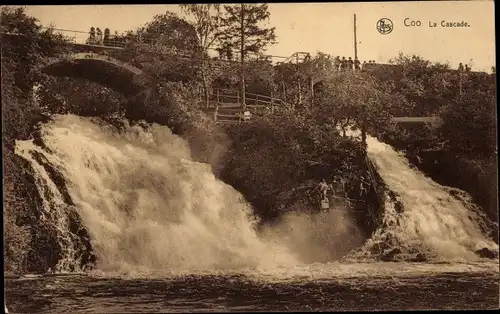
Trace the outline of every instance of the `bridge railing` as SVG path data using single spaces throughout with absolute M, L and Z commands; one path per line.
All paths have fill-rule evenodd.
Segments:
M 157 45 L 161 42 L 161 38 L 155 38 L 144 36 L 140 33 L 133 33 L 118 35 L 115 33 L 104 38 L 104 31 L 101 38 L 97 38 L 97 33 L 91 37 L 90 31 L 85 31 L 64 29 L 49 27 L 42 27 L 46 29 L 50 29 L 56 34 L 60 34 L 71 43 L 80 45 L 101 46 L 120 49 L 124 48 L 131 43 L 137 43 L 147 45 L 151 48 L 164 45 Z M 310 54 L 306 52 L 298 52 L 289 57 L 271 55 L 257 54 L 248 55 L 249 59 L 253 61 L 257 60 L 269 62 L 272 64 L 287 63 L 302 63 Z M 173 48 L 167 51 L 163 51 L 164 47 L 160 50 L 165 53 L 180 55 L 186 55 L 193 59 L 193 51 L 184 51 Z M 219 54 L 216 61 L 224 61 L 238 64 L 240 57 L 237 52 L 232 52 L 232 59 L 227 59 Z M 219 49 L 211 48 L 209 54 L 210 58 L 215 58 L 215 52 Z M 19 34 L 2 32 L 2 34 L 13 35 L 23 35 Z

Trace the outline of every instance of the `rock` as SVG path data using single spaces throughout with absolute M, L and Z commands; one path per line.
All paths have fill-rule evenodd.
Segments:
M 475 253 L 482 258 L 486 258 L 493 259 L 498 258 L 498 252 L 493 251 L 487 248 L 483 248 L 483 249 L 476 250 Z
M 415 257 L 409 260 L 411 262 L 426 262 L 427 260 L 427 259 L 422 253 L 418 253 Z
M 381 254 L 380 260 L 385 261 L 394 261 L 394 257 L 399 254 L 401 254 L 401 250 L 398 248 L 394 248 L 389 251 L 389 252 Z

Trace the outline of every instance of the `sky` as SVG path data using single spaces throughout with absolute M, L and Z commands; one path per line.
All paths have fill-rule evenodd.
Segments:
M 358 58 L 362 61 L 371 59 L 384 64 L 400 52 L 411 55 L 415 54 L 434 62 L 449 63 L 451 67 L 457 67 L 460 62 L 470 65 L 473 70 L 491 72 L 491 66 L 495 66 L 495 38 L 494 5 L 493 1 L 444 1 L 436 2 L 385 2 L 351 3 L 269 3 L 270 19 L 266 26 L 276 27 L 277 43 L 267 49 L 266 54 L 288 56 L 296 52 L 310 52 L 314 55 L 318 51 L 334 55 L 354 57 L 353 15 L 356 14 L 356 19 Z M 152 20 L 155 15 L 170 11 L 183 15 L 178 5 L 105 5 L 85 6 L 79 5 L 67 6 L 28 6 L 28 12 L 46 26 L 52 25 L 57 28 L 88 31 L 91 26 L 111 29 L 111 33 L 134 29 Z M 393 31 L 388 34 L 382 34 L 377 31 L 376 24 L 382 18 L 390 19 L 393 24 Z M 442 22 L 466 22 L 469 27 L 441 27 Z M 412 22 L 420 21 L 420 26 L 404 26 Z

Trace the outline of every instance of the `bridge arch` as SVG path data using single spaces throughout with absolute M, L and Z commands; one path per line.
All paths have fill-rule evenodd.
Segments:
M 74 53 L 76 54 L 67 55 L 61 58 L 53 60 L 42 68 L 43 72 L 50 75 L 62 77 L 77 77 L 93 81 L 99 84 L 107 87 L 129 98 L 143 91 L 148 88 L 144 73 L 142 70 L 130 64 L 105 55 L 93 53 Z

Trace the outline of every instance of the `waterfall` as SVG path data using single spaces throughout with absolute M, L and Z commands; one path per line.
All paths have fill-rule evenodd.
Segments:
M 349 215 L 336 212 L 308 217 L 305 213 L 290 213 L 281 228 L 268 229 L 265 237 L 255 232 L 256 221 L 250 207 L 239 192 L 216 178 L 209 165 L 193 161 L 188 143 L 171 132 L 167 127 L 154 124 L 113 126 L 97 118 L 85 118 L 72 115 L 57 115 L 40 127 L 40 133 L 35 140 L 16 141 L 16 153 L 31 163 L 38 191 L 43 201 L 40 218 L 45 225 L 51 225 L 61 250 L 55 271 L 75 271 L 84 263 L 82 234 L 87 234 L 99 270 L 113 272 L 184 271 L 247 268 L 291 267 L 298 264 L 317 261 L 326 262 L 340 257 L 354 246 L 359 247 L 347 256 L 346 260 L 391 255 L 393 260 L 412 260 L 419 258 L 450 261 L 479 259 L 476 250 L 487 249 L 498 253 L 498 245 L 487 236 L 489 229 L 485 215 L 476 207 L 465 192 L 438 184 L 410 165 L 402 154 L 373 137 L 367 136 L 367 153 L 388 189 L 397 197 L 387 197 L 381 225 L 364 244 Z
M 362 248 L 350 256 L 371 256 L 375 254 L 393 254 L 396 260 L 409 260 L 421 257 L 428 259 L 452 261 L 463 261 L 479 259 L 475 251 L 485 249 L 498 253 L 498 245 L 491 239 L 487 235 L 491 230 L 487 217 L 472 201 L 468 194 L 458 189 L 440 185 L 424 175 L 420 170 L 410 166 L 407 159 L 389 145 L 378 141 L 375 137 L 367 136 L 367 151 L 369 159 L 373 162 L 388 189 L 396 194 L 396 201 L 387 195 L 382 224 Z
M 77 243 L 70 232 L 69 211 L 76 210 L 90 236 L 92 248 L 97 258 L 97 268 L 104 271 L 132 271 L 208 269 L 294 264 L 294 257 L 279 245 L 267 243 L 258 238 L 254 228 L 256 221 L 251 214 L 251 209 L 240 194 L 230 186 L 216 179 L 209 165 L 192 161 L 188 143 L 172 133 L 167 127 L 158 125 L 142 126 L 131 126 L 126 124 L 119 130 L 99 120 L 69 115 L 59 115 L 40 127 L 42 144 L 32 140 L 16 142 L 16 153 L 30 162 L 40 194 L 43 199 L 43 219 L 53 224 L 64 252 L 56 270 L 63 271 L 78 264 Z M 60 184 L 56 184 L 45 166 L 41 163 L 42 159 L 62 176 L 73 205 L 69 206 Z

